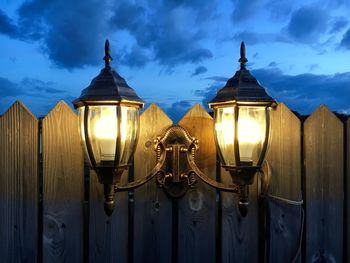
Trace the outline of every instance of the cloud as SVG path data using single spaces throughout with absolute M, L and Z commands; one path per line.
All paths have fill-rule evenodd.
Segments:
M 343 30 L 347 25 L 348 24 L 348 20 L 344 17 L 339 17 L 335 19 L 334 20 L 331 25 L 331 27 L 329 31 L 330 34 L 334 34 L 339 32 Z
M 251 10 L 258 10 L 259 5 L 261 1 L 257 0 L 252 0 L 248 1 L 244 0 L 232 0 L 232 1 L 234 5 L 234 9 L 231 15 L 231 18 L 234 24 L 237 24 L 247 20 L 253 18 L 255 12 Z
M 191 76 L 196 76 L 204 73 L 208 71 L 206 67 L 202 66 L 198 66 L 194 71 Z
M 286 36 L 284 34 L 276 33 L 260 33 L 251 31 L 243 30 L 245 31 L 240 31 L 234 34 L 232 38 L 233 39 L 239 41 L 243 41 L 247 44 L 252 45 L 260 43 L 267 43 L 280 42 L 289 43 L 290 39 Z
M 149 59 L 146 53 L 143 49 L 136 45 L 134 45 L 131 50 L 130 52 L 126 52 L 126 54 L 122 56 L 121 60 L 121 64 L 126 65 L 132 68 L 142 68 L 148 63 Z
M 324 104 L 328 105 L 332 110 L 341 111 L 349 108 L 348 98 L 350 97 L 350 72 L 334 74 L 335 75 L 322 75 L 310 74 L 290 75 L 284 74 L 279 68 L 265 68 L 253 70 L 251 72 L 276 100 L 286 103 L 291 109 L 297 111 L 302 114 L 309 114 L 315 110 L 319 105 Z M 223 82 L 219 83 L 215 82 L 205 89 L 195 91 L 195 95 L 201 98 L 204 106 L 205 104 L 214 97 L 218 90 L 224 86 Z
M 16 27 L 8 16 L 4 13 L 2 9 L 0 9 L 0 33 L 14 37 L 15 36 L 17 32 L 17 28 Z
M 133 37 L 140 48 L 146 49 L 152 52 L 152 60 L 157 62 L 161 65 L 170 68 L 185 63 L 191 63 L 195 64 L 212 57 L 212 54 L 210 50 L 201 46 L 200 41 L 206 37 L 205 30 L 202 19 L 203 15 L 208 14 L 207 20 L 211 18 L 210 14 L 208 10 L 211 6 L 215 10 L 213 3 L 202 2 L 198 1 L 161 1 L 148 6 L 143 6 L 136 3 L 122 2 L 115 5 L 110 22 L 113 28 L 118 31 L 126 31 Z
M 19 95 L 23 93 L 22 89 L 16 84 L 5 78 L 0 77 L 0 96 L 2 97 L 15 96 Z
M 56 94 L 63 94 L 67 92 L 60 89 L 55 88 L 55 83 L 50 81 L 46 82 L 38 79 L 30 78 L 26 77 L 17 83 L 10 81 L 9 79 L 0 77 L 0 97 L 19 97 L 24 95 L 29 96 L 38 97 L 36 96 L 46 97 L 50 97 Z
M 22 100 L 36 116 L 41 116 L 47 114 L 54 106 L 59 100 L 64 99 L 70 104 L 73 99 L 66 91 L 56 88 L 56 84 L 50 81 L 48 82 L 37 79 L 31 78 L 24 78 L 18 82 L 14 82 L 9 80 L 10 79 L 0 77 L 0 95 L 2 98 L 2 102 L 0 105 L 0 114 L 4 113 L 16 100 Z
M 207 37 L 207 26 L 215 16 L 217 5 L 217 0 L 203 2 L 198 0 L 192 1 L 161 1 L 136 3 L 120 0 L 103 1 L 95 0 L 81 0 L 73 1 L 68 4 L 61 0 L 31 0 L 21 4 L 17 12 L 17 24 L 13 23 L 11 19 L 0 9 L 0 32 L 11 37 L 25 41 L 39 43 L 43 51 L 57 67 L 71 69 L 100 64 L 101 60 L 104 40 L 109 36 L 113 41 L 113 36 L 117 37 L 119 32 L 124 31 L 133 39 L 117 41 L 121 49 L 132 41 L 136 42 L 133 47 L 122 59 L 123 64 L 132 67 L 142 67 L 151 60 L 155 61 L 169 69 L 184 63 L 191 63 L 196 64 L 212 57 L 212 52 L 207 48 L 202 46 L 200 42 Z
M 295 3 L 295 1 L 285 0 L 270 0 L 265 3 L 264 8 L 270 11 L 270 15 L 272 19 L 283 20 L 292 12 L 293 6 Z
M 341 46 L 349 50 L 350 50 L 350 29 L 348 29 L 345 34 L 344 34 L 340 44 Z
M 274 61 L 273 61 L 269 63 L 268 66 L 269 67 L 277 67 L 278 65 L 279 64 Z
M 218 82 L 224 82 L 228 80 L 228 79 L 227 77 L 219 76 L 210 76 L 212 77 L 208 77 L 204 79 L 211 80 Z
M 169 106 L 164 108 L 167 115 L 172 119 L 174 123 L 178 123 L 178 122 L 187 112 L 192 107 L 195 102 L 191 101 L 183 100 L 182 101 L 178 101 L 174 103 L 171 104 L 169 108 Z
M 105 1 L 90 0 L 78 1 L 73 1 L 68 4 L 64 1 L 58 0 L 44 1 L 46 0 L 34 0 L 30 2 L 25 2 L 18 8 L 18 29 L 20 33 L 19 39 L 30 41 L 38 41 L 42 46 L 43 51 L 48 54 L 49 58 L 56 66 L 69 69 L 78 68 L 88 65 L 95 65 L 101 62 L 104 38 L 109 35 L 108 27 L 104 18 L 107 14 L 109 9 Z
M 322 34 L 326 32 L 327 27 L 329 18 L 328 12 L 324 9 L 317 6 L 303 6 L 297 10 L 293 13 L 288 25 L 287 26 L 287 32 L 291 38 L 298 42 L 307 43 L 312 43 L 319 38 Z

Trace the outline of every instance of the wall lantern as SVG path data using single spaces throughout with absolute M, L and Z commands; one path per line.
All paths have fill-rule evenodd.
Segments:
M 100 183 L 104 185 L 104 193 L 105 197 L 104 208 L 108 217 L 113 213 L 115 192 L 125 191 L 139 187 L 155 177 L 158 185 L 172 198 L 180 198 L 185 194 L 188 188 L 194 186 L 197 177 L 214 188 L 224 191 L 239 193 L 239 210 L 244 217 L 247 213 L 248 197 L 248 186 L 252 184 L 255 173 L 260 170 L 267 150 L 269 135 L 269 108 L 277 104 L 275 100 L 268 95 L 264 89 L 245 67 L 246 62 L 244 42 L 241 46 L 240 70 L 234 75 L 209 103 L 209 107 L 214 109 L 216 143 L 223 167 L 230 172 L 233 184 L 224 184 L 211 179 L 198 168 L 195 162 L 195 156 L 200 142 L 189 134 L 183 127 L 176 125 L 170 127 L 154 140 L 154 148 L 157 153 L 157 164 L 149 174 L 142 179 L 122 185 L 120 181 L 123 171 L 127 169 L 133 157 L 138 140 L 139 128 L 139 109 L 143 107 L 144 103 L 120 75 L 111 68 L 111 59 L 108 39 L 105 45 L 105 67 L 100 73 L 73 103 L 75 108 L 79 108 L 79 124 L 82 143 L 91 168 L 96 171 Z
M 74 107 L 79 109 L 79 124 L 82 141 L 85 150 L 85 154 L 89 162 L 91 168 L 95 170 L 98 176 L 100 183 L 104 184 L 105 206 L 106 213 L 110 215 L 113 210 L 114 204 L 114 185 L 119 181 L 123 172 L 129 165 L 133 157 L 137 143 L 139 131 L 139 109 L 144 106 L 144 102 L 139 98 L 135 92 L 117 72 L 113 70 L 110 64 L 112 60 L 110 53 L 109 41 L 106 39 L 104 60 L 106 64 L 98 76 L 94 78 L 89 86 L 83 90 L 80 97 L 72 102 Z
M 276 101 L 266 93 L 266 91 L 250 73 L 246 68 L 247 61 L 244 41 L 240 48 L 240 69 L 235 74 L 208 104 L 214 111 L 215 131 L 216 144 L 223 167 L 230 172 L 234 184 L 239 185 L 239 204 L 241 212 L 245 213 L 246 207 L 248 203 L 248 185 L 252 184 L 255 173 L 260 170 L 265 157 L 269 139 L 269 134 L 270 120 L 269 115 L 270 107 L 277 105 Z

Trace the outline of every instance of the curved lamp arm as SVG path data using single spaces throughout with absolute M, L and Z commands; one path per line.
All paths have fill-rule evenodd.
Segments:
M 202 181 L 216 189 L 227 192 L 239 193 L 239 186 L 235 184 L 224 184 L 216 181 L 210 178 L 199 169 L 196 164 L 192 155 L 192 148 L 197 146 L 193 144 L 192 144 L 187 152 L 187 159 L 190 166 L 193 171 Z
M 160 144 L 158 145 L 164 149 L 162 149 L 165 153 L 165 154 L 161 154 L 160 157 L 160 158 L 156 165 L 151 171 L 148 175 L 138 180 L 122 185 L 123 184 L 118 183 L 115 185 L 114 190 L 116 192 L 126 191 L 131 190 L 140 186 L 141 186 L 149 181 L 159 172 L 163 165 L 165 161 L 166 155 L 166 152 L 162 144 Z

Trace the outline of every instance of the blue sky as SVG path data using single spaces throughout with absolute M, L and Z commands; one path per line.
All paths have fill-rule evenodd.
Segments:
M 114 67 L 147 103 L 157 102 L 175 121 L 195 103 L 206 104 L 234 73 L 238 69 L 239 47 L 241 40 L 245 41 L 247 48 L 248 67 L 273 97 L 302 114 L 309 114 L 321 104 L 325 104 L 332 110 L 350 115 L 350 0 L 293 1 L 289 0 L 191 0 L 154 0 L 150 1 L 98 0 L 77 0 L 73 1 L 59 0 L 0 0 L 0 113 L 4 112 L 16 99 L 22 100 L 36 116 L 45 115 L 61 98 L 69 103 L 78 96 L 103 67 L 104 42 L 107 37 L 110 41 Z

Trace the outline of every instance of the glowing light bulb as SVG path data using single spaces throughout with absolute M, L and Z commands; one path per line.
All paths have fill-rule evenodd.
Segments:
M 116 111 L 116 107 L 108 106 L 104 106 L 106 107 L 101 107 L 101 113 L 100 118 L 98 118 L 94 126 L 94 133 L 95 135 L 98 139 L 111 140 L 115 139 L 117 136 L 117 124 Z
M 260 147 L 264 140 L 264 133 L 261 126 L 259 124 L 258 119 L 252 117 L 251 114 L 255 117 L 253 109 L 248 108 L 241 108 L 240 111 L 238 123 L 238 140 L 240 156 L 241 161 L 246 162 L 251 162 L 255 159 L 258 154 Z
M 248 117 L 243 117 L 239 119 L 238 126 L 238 141 L 241 143 L 250 143 L 254 144 L 259 143 L 263 141 L 263 136 L 261 128 L 258 123 L 257 121 L 252 118 Z

